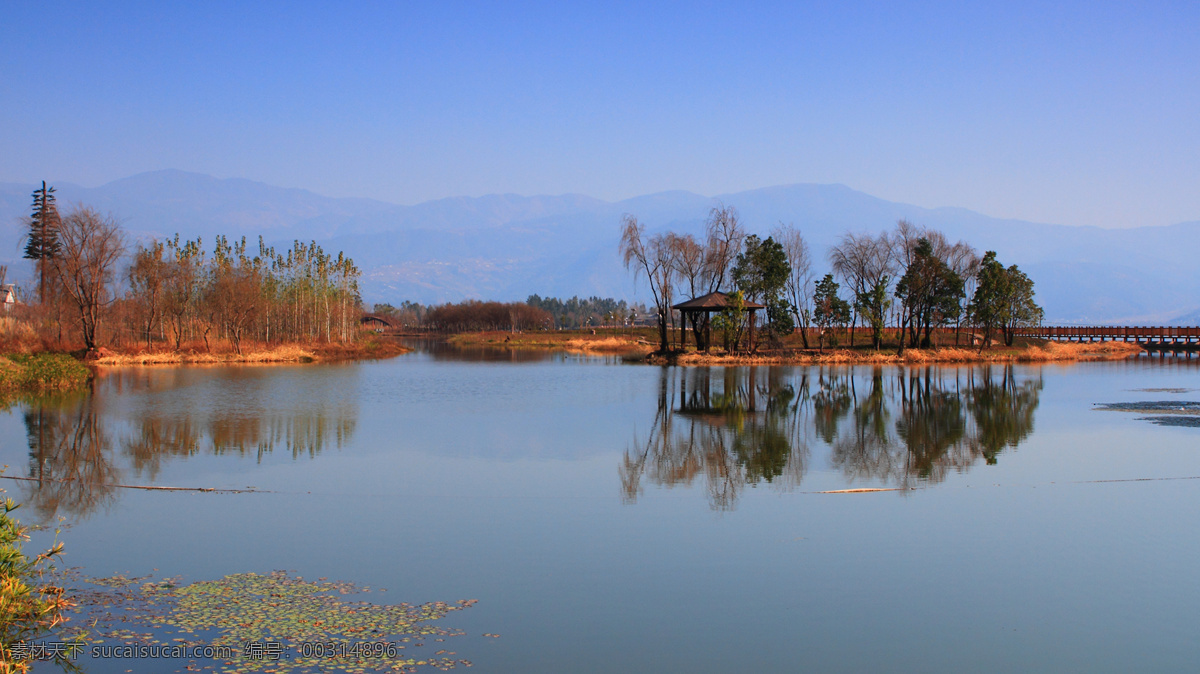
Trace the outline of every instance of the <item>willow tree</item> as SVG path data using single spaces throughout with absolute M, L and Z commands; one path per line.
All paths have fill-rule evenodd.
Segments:
M 647 278 L 656 307 L 660 341 L 660 352 L 666 353 L 669 349 L 667 322 L 671 312 L 671 301 L 673 294 L 673 284 L 675 277 L 675 268 L 672 262 L 672 253 L 669 239 L 662 235 L 657 235 L 645 241 L 645 228 L 633 215 L 625 214 L 622 219 L 622 233 L 620 249 L 625 267 L 634 269 L 635 278 L 643 275 Z
M 800 329 L 804 347 L 809 349 L 808 330 L 812 315 L 811 309 L 813 288 L 812 261 L 808 246 L 800 231 L 793 225 L 785 226 L 781 223 L 772 233 L 772 238 L 780 243 L 786 255 L 790 270 L 785 285 L 785 297 Z

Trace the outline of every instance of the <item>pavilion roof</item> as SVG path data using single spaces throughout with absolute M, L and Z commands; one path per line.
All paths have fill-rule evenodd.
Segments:
M 672 309 L 687 311 L 695 311 L 714 312 L 724 310 L 728 305 L 728 294 L 717 291 L 674 305 Z M 743 301 L 744 310 L 751 310 L 764 309 L 765 305 L 749 301 Z

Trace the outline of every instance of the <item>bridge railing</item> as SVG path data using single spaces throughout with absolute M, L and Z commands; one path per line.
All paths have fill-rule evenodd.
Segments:
M 1039 326 L 1019 329 L 1014 332 L 1020 336 L 1056 340 L 1111 340 L 1134 341 L 1185 341 L 1200 340 L 1200 327 L 1170 326 Z

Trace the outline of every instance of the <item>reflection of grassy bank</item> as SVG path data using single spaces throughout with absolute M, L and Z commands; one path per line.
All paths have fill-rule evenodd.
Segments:
M 91 374 L 87 367 L 69 355 L 56 353 L 40 353 L 36 354 L 11 354 L 0 357 L 0 395 L 9 395 L 19 393 L 38 393 L 74 390 L 83 387 L 87 382 Z
M 1032 340 L 1026 344 L 980 350 L 974 348 L 948 347 L 929 349 L 907 349 L 901 354 L 894 349 L 875 351 L 867 347 L 851 350 L 844 349 L 820 351 L 814 350 L 799 351 L 763 349 L 754 354 L 728 354 L 716 352 L 708 354 L 694 352 L 652 357 L 650 362 L 686 365 L 810 364 L 906 364 L 939 363 L 1039 362 L 1091 361 L 1098 360 L 1122 360 L 1139 354 L 1144 350 L 1135 343 L 1117 342 L 1069 343 Z

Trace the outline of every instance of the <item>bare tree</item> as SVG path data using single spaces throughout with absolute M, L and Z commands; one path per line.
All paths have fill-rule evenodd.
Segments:
M 960 309 L 955 324 L 955 345 L 959 343 L 963 319 L 968 315 L 968 308 L 976 283 L 975 278 L 979 271 L 981 263 L 981 258 L 973 247 L 961 240 L 938 251 L 935 246 L 935 255 L 940 255 L 949 268 L 965 281 L 964 293 L 960 301 Z
M 65 295 L 78 311 L 82 336 L 87 350 L 94 350 L 97 345 L 97 329 L 106 307 L 115 299 L 110 289 L 116 264 L 124 253 L 124 240 L 118 224 L 111 216 L 102 216 L 89 207 L 79 207 L 62 220 L 59 232 L 60 254 L 54 258 L 54 268 Z
M 898 265 L 897 275 L 901 277 L 906 275 L 916 256 L 915 251 L 919 241 L 927 236 L 928 232 L 905 219 L 900 219 L 892 233 L 890 240 L 893 258 Z M 897 307 L 897 321 L 896 326 L 901 352 L 904 347 L 904 336 L 909 328 L 912 317 L 908 307 L 902 302 Z
M 680 235 L 668 232 L 666 239 L 672 253 L 671 262 L 674 268 L 679 287 L 680 294 L 686 293 L 689 299 L 697 297 L 705 279 L 706 254 L 705 247 L 696 241 L 692 235 L 688 234 Z
M 639 223 L 635 216 L 627 214 L 622 217 L 622 233 L 620 248 L 626 269 L 633 267 L 636 278 L 643 275 L 647 278 L 656 307 L 659 328 L 660 344 L 660 351 L 666 353 L 669 349 L 667 325 L 670 316 L 675 274 L 669 242 L 667 236 L 657 235 L 645 242 L 645 227 Z
M 794 225 L 785 225 L 781 223 L 772 232 L 772 238 L 782 245 L 790 266 L 790 272 L 785 285 L 785 295 L 800 328 L 804 347 L 809 348 L 807 332 L 811 321 L 811 309 L 813 285 L 812 261 L 808 246 L 801 233 Z
M 890 304 L 887 291 L 895 271 L 892 245 L 887 234 L 882 232 L 878 237 L 850 233 L 842 236 L 839 243 L 830 250 L 829 257 L 834 272 L 841 276 L 854 294 L 855 324 L 858 315 L 862 315 L 872 328 L 873 347 L 879 349 L 882 338 L 883 322 Z M 852 324 L 851 341 L 853 346 L 854 333 Z
M 719 204 L 710 211 L 706 226 L 706 276 L 708 280 L 708 292 L 715 292 L 721 290 L 730 274 L 734 263 L 741 250 L 746 235 L 736 208 Z
M 703 288 L 706 272 L 706 247 L 697 242 L 691 234 L 680 235 L 668 232 L 666 239 L 670 252 L 670 257 L 678 286 L 677 296 L 686 294 L 689 299 L 697 298 Z M 692 314 L 692 328 L 698 349 L 705 349 L 704 325 L 698 314 Z M 681 331 L 686 329 L 687 325 L 680 325 Z M 685 340 L 681 332 L 681 342 Z

